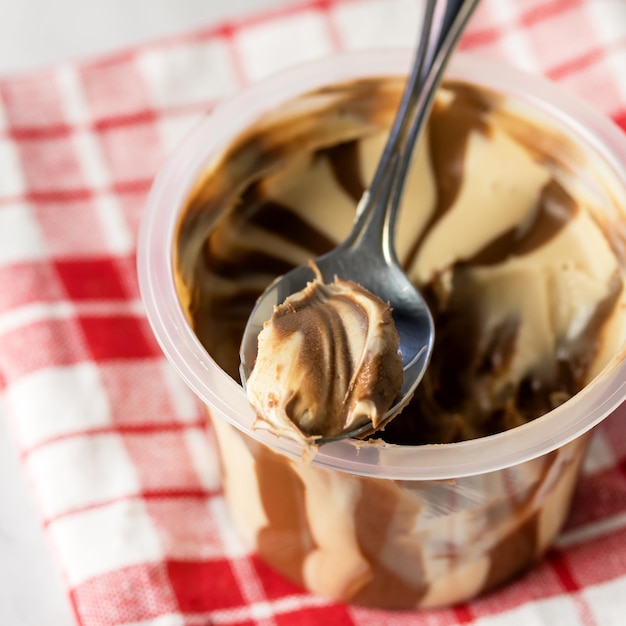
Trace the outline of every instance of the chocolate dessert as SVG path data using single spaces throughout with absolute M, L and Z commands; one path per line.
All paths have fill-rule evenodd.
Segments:
M 381 459 L 403 447 L 412 454 L 427 445 L 465 446 L 475 439 L 523 428 L 581 392 L 613 357 L 626 336 L 623 243 L 607 215 L 624 210 L 604 188 L 600 162 L 530 107 L 463 82 L 448 82 L 440 89 L 426 133 L 416 153 L 404 196 L 397 233 L 398 255 L 412 281 L 426 295 L 435 320 L 436 338 L 431 364 L 410 405 L 373 439 L 359 445 L 374 448 Z M 338 600 L 380 607 L 408 608 L 456 604 L 501 584 L 539 558 L 554 539 L 567 513 L 588 437 L 581 436 L 549 453 L 485 473 L 432 481 L 385 479 L 339 471 L 283 455 L 232 426 L 209 409 L 219 442 L 225 491 L 234 522 L 244 537 L 270 565 L 306 588 Z M 188 197 L 179 221 L 174 253 L 175 277 L 180 303 L 208 355 L 235 379 L 238 375 L 238 351 L 243 329 L 257 297 L 274 278 L 332 248 L 348 234 L 357 204 L 374 170 L 404 82 L 399 78 L 375 78 L 331 85 L 288 102 L 261 118 L 209 161 Z
M 257 359 L 247 383 L 247 395 L 257 414 L 255 428 L 264 428 L 280 436 L 289 437 L 300 443 L 305 451 L 323 438 L 332 438 L 368 424 L 375 430 L 380 427 L 401 387 L 403 378 L 402 359 L 399 350 L 399 340 L 389 305 L 360 285 L 337 278 L 330 284 L 324 283 L 318 269 L 314 266 L 316 277 L 305 289 L 290 296 L 276 308 L 259 335 Z

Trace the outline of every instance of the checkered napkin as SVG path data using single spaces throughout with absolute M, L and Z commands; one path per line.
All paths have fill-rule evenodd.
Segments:
M 307 593 L 268 569 L 234 534 L 221 492 L 214 442 L 206 435 L 205 412 L 162 357 L 145 319 L 138 292 L 134 256 L 138 223 L 152 177 L 171 146 L 216 100 L 283 67 L 343 49 L 414 45 L 418 6 L 415 0 L 321 0 L 233 23 L 214 26 L 177 38 L 153 43 L 98 60 L 64 65 L 31 74 L 0 79 L 0 371 L 4 416 L 8 421 L 79 624 L 86 626 L 124 624 L 169 626 L 326 624 L 335 625 L 615 626 L 626 624 L 626 411 L 616 412 L 596 432 L 569 523 L 547 558 L 526 577 L 483 599 L 450 609 L 417 613 L 392 613 L 339 605 Z M 545 75 L 591 102 L 626 128 L 626 0 L 483 0 L 461 46 Z

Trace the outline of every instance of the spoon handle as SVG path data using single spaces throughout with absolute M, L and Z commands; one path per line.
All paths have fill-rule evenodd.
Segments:
M 413 112 L 418 103 L 425 76 L 434 57 L 434 39 L 433 32 L 442 32 L 435 22 L 437 18 L 436 10 L 437 6 L 441 7 L 446 0 L 426 0 L 418 43 L 411 71 L 404 89 L 401 100 L 386 143 L 370 186 L 370 195 L 379 189 L 383 179 L 387 174 L 392 156 L 400 152 L 401 143 L 406 136 Z
M 397 113 L 370 187 L 359 204 L 355 226 L 342 247 L 354 250 L 362 247 L 367 250 L 376 250 L 382 244 L 384 261 L 398 263 L 393 242 L 397 215 L 408 170 L 415 147 L 431 108 L 434 96 L 450 55 L 479 0 L 427 0 L 415 60 L 398 108 Z

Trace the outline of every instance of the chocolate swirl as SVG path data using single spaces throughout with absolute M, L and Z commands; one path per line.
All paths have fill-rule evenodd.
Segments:
M 276 309 L 260 334 L 257 361 L 247 383 L 248 397 L 259 415 L 254 427 L 267 429 L 279 435 L 289 437 L 305 445 L 315 444 L 317 439 L 337 436 L 369 423 L 375 428 L 379 427 L 402 385 L 403 373 L 398 337 L 391 315 L 390 307 L 364 288 L 352 282 L 337 279 L 331 284 L 324 284 L 320 274 L 316 271 L 317 276 L 304 290 L 292 295 Z

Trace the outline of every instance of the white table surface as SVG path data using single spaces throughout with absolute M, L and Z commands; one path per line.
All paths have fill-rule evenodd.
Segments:
M 0 75 L 11 74 L 61 61 L 92 56 L 144 41 L 181 32 L 222 19 L 294 3 L 298 0 L 55 0 L 0 0 Z M 6 423 L 3 419 L 0 405 L 0 626 L 76 626 L 57 564 L 53 558 L 40 524 L 31 495 Z

